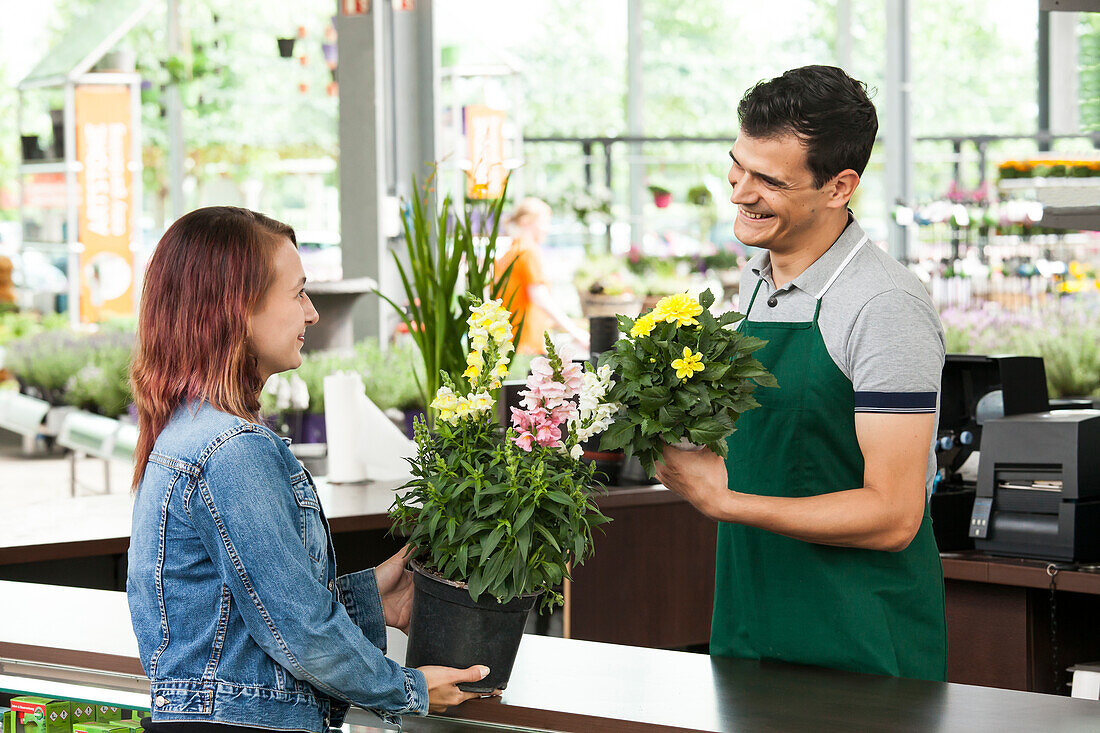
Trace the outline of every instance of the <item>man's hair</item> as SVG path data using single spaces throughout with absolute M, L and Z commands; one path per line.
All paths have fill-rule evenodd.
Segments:
M 870 156 L 878 128 L 876 111 L 868 96 L 866 84 L 851 77 L 840 68 L 816 65 L 792 69 L 773 79 L 759 82 L 745 94 L 737 108 L 742 133 L 752 137 L 767 139 L 792 133 L 800 138 L 807 150 L 807 163 L 817 189 L 846 168 L 862 175 Z

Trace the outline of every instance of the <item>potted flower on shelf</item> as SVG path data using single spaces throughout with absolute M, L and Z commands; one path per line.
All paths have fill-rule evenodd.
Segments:
M 733 326 L 744 317 L 732 310 L 715 318 L 708 310 L 715 300 L 710 290 L 704 291 L 698 300 L 686 294 L 671 295 L 658 302 L 655 308 L 635 320 L 621 315 L 618 328 L 626 335 L 600 357 L 600 368 L 610 367 L 616 378 L 607 399 L 621 405 L 613 425 L 602 435 L 601 450 L 623 449 L 627 456 L 637 456 L 648 476 L 654 476 L 654 462 L 660 459 L 664 445 L 690 450 L 707 447 L 723 458 L 727 455 L 726 439 L 735 429 L 735 423 L 740 414 L 759 405 L 752 395 L 756 386 L 778 387 L 776 380 L 751 354 L 765 345 L 766 341 L 741 334 Z
M 667 208 L 670 204 L 672 200 L 672 196 L 670 190 L 661 186 L 651 184 L 648 188 L 653 197 L 654 203 L 657 208 Z
M 548 356 L 534 359 L 521 408 L 512 408 L 512 426 L 505 430 L 491 419 L 495 409 L 493 394 L 507 371 L 513 344 L 508 314 L 499 301 L 474 302 L 470 318 L 468 367 L 460 383 L 445 375 L 430 408 L 438 413 L 433 433 L 422 418 L 416 422 L 417 457 L 410 460 L 413 476 L 390 508 L 395 530 L 404 530 L 415 549 L 413 605 L 406 659 L 408 666 L 430 664 L 460 667 L 483 663 L 492 670 L 481 682 L 459 685 L 469 691 L 487 692 L 507 686 L 528 612 L 539 600 L 544 611 L 563 603 L 555 587 L 592 553 L 592 528 L 609 520 L 598 511 L 589 494 L 595 468 L 581 461 L 581 443 L 606 429 L 616 408 L 604 399 L 611 384 L 609 368 L 595 371 L 564 360 L 547 337 Z

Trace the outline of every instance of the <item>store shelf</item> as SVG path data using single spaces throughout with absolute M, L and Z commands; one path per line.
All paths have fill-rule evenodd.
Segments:
M 1100 231 L 1100 204 L 1091 206 L 1069 207 L 1048 207 L 1044 209 L 1042 221 L 1038 224 L 1044 227 L 1078 230 Z
M 19 173 L 25 175 L 76 172 L 80 172 L 84 167 L 78 162 L 67 163 L 62 160 L 48 160 L 46 161 L 24 162 L 19 166 Z

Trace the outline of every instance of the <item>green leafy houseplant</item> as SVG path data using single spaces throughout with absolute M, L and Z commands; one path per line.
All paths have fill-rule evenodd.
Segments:
M 413 180 L 413 191 L 424 194 L 412 196 L 409 215 L 403 217 L 406 263 L 394 251 L 393 256 L 405 293 L 407 307 L 401 306 L 380 292 L 375 291 L 393 307 L 408 329 L 423 358 L 425 380 L 420 389 L 424 404 L 439 390 L 442 373 L 457 381 L 466 368 L 463 338 L 471 306 L 470 292 L 498 299 L 505 290 L 512 265 L 502 273 L 495 273 L 496 242 L 504 197 L 490 202 L 480 218 L 488 225 L 488 232 L 483 238 L 474 222 L 473 203 L 454 207 L 449 196 L 445 197 L 437 212 L 435 206 L 433 174 L 421 190 Z M 459 278 L 464 276 L 465 281 L 460 287 Z
M 617 379 L 607 398 L 622 405 L 613 425 L 602 435 L 601 450 L 621 449 L 629 456 L 637 456 L 650 477 L 665 444 L 705 446 L 724 458 L 728 454 L 725 438 L 735 430 L 735 423 L 740 414 L 759 405 L 752 394 L 756 386 L 778 387 L 776 380 L 751 354 L 765 345 L 766 341 L 740 334 L 733 326 L 744 317 L 733 310 L 715 318 L 708 310 L 715 300 L 710 290 L 704 291 L 698 301 L 684 293 L 663 298 L 654 309 L 636 319 L 619 316 L 619 329 L 626 335 L 600 357 L 600 365 L 610 367 Z
M 424 566 L 442 579 L 465 584 L 473 601 L 486 594 L 502 604 L 520 596 L 541 593 L 544 610 L 563 602 L 554 587 L 567 577 L 570 564 L 581 564 L 592 551 L 592 528 L 609 520 L 598 511 L 588 492 L 595 469 L 581 461 L 579 443 L 605 430 L 616 407 L 603 400 L 610 385 L 610 369 L 599 373 L 562 360 L 547 338 L 549 356 L 533 360 L 522 409 L 513 408 L 512 427 L 506 430 L 491 419 L 495 404 L 489 393 L 490 382 L 502 363 L 506 369 L 511 335 L 506 312 L 498 300 L 476 306 L 470 318 L 472 347 L 463 381 L 455 383 L 446 374 L 432 404 L 440 416 L 432 433 L 421 419 L 416 425 L 417 456 L 410 461 L 413 476 L 390 508 L 395 530 L 404 530 Z M 568 424 L 568 435 L 563 436 L 561 427 Z

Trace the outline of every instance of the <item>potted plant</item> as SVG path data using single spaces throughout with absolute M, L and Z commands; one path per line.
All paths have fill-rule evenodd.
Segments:
M 453 207 L 450 196 L 445 197 L 437 211 L 435 204 L 434 172 L 421 189 L 413 179 L 414 192 L 407 215 L 403 217 L 405 248 L 404 259 L 394 250 L 392 255 L 405 292 L 406 306 L 401 306 L 379 291 L 374 291 L 395 310 L 417 347 L 424 366 L 424 382 L 418 382 L 423 404 L 428 404 L 441 385 L 441 374 L 447 374 L 452 381 L 458 381 L 466 368 L 466 349 L 463 343 L 466 322 L 471 312 L 471 293 L 488 294 L 490 298 L 499 298 L 504 293 L 514 262 L 500 274 L 495 267 L 497 237 L 504 198 L 489 201 L 486 210 L 479 210 L 476 203 L 467 202 L 460 207 Z M 464 287 L 458 284 L 460 276 L 464 276 Z M 475 216 L 482 226 L 475 226 Z
M 656 185 L 647 186 L 653 197 L 654 203 L 657 208 L 665 208 L 669 206 L 672 200 L 671 192 L 669 189 Z
M 409 666 L 432 664 L 461 667 L 484 663 L 492 671 L 480 682 L 460 685 L 465 690 L 486 692 L 506 687 L 528 612 L 540 599 L 543 611 L 563 603 L 555 587 L 592 553 L 592 528 L 609 520 L 599 512 L 588 493 L 595 469 L 581 460 L 581 443 L 606 429 L 616 407 L 606 402 L 611 369 L 594 370 L 563 360 L 547 336 L 548 356 L 535 358 L 521 407 L 512 409 L 512 426 L 505 430 L 491 418 L 496 407 L 492 391 L 508 367 L 512 336 L 507 313 L 499 300 L 478 304 L 472 298 L 468 368 L 458 383 L 445 376 L 431 406 L 439 415 L 432 433 L 422 419 L 415 424 L 416 457 L 410 460 L 413 478 L 400 490 L 391 510 L 395 530 L 403 530 L 414 548 L 414 595 L 406 660 Z
M 707 447 L 724 458 L 728 453 L 725 438 L 733 432 L 738 415 L 759 405 L 752 394 L 756 386 L 777 387 L 776 379 L 750 354 L 767 344 L 763 340 L 743 335 L 732 327 L 744 316 L 732 310 L 716 318 L 708 311 L 715 299 L 708 289 L 697 300 L 684 293 L 663 298 L 654 309 L 635 320 L 620 315 L 619 328 L 626 336 L 600 356 L 600 368 L 609 367 L 617 378 L 607 398 L 621 405 L 613 425 L 602 435 L 602 450 L 623 449 L 627 456 L 637 456 L 648 476 L 654 476 L 654 462 L 660 459 L 664 444 L 686 449 Z

